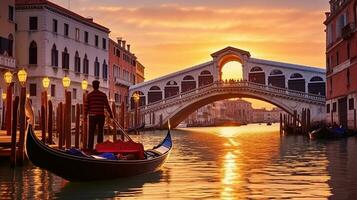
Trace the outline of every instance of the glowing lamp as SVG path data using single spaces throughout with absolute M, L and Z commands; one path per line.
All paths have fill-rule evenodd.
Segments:
M 43 78 L 42 83 L 44 88 L 47 89 L 49 87 L 50 83 L 50 79 L 48 77 L 44 77 L 46 78 Z
M 4 75 L 4 79 L 6 83 L 6 84 L 10 85 L 12 81 L 13 76 L 11 72 L 9 71 L 7 71 Z
M 88 87 L 88 81 L 84 79 L 81 84 L 82 90 L 86 91 Z
M 71 81 L 69 77 L 65 76 L 64 78 L 63 76 L 62 82 L 63 86 L 65 89 L 69 88 Z
M 26 70 L 22 69 L 20 70 L 19 70 L 17 74 L 18 78 L 19 81 L 22 86 L 26 86 L 25 85 L 27 78 L 27 74 Z
M 137 102 L 139 101 L 140 97 L 138 93 L 134 93 L 133 96 L 134 101 Z
M 6 100 L 7 94 L 3 92 L 2 95 L 2 99 L 5 100 Z

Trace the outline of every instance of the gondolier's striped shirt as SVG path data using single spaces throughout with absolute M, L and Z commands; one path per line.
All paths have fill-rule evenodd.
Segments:
M 94 90 L 88 94 L 87 97 L 85 104 L 85 113 L 89 115 L 104 115 L 104 109 L 106 108 L 107 110 L 110 114 L 112 117 L 112 113 L 109 104 L 106 94 L 98 90 Z

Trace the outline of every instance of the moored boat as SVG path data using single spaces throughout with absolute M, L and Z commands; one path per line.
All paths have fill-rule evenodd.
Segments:
M 309 137 L 312 139 L 335 139 L 342 138 L 350 136 L 355 135 L 355 133 L 347 130 L 348 129 L 340 128 L 321 127 L 319 128 L 309 132 Z
M 127 177 L 156 171 L 160 168 L 167 158 L 172 148 L 172 142 L 170 132 L 169 130 L 164 140 L 157 146 L 150 150 L 146 150 L 145 153 L 146 158 L 141 160 L 118 160 L 100 159 L 90 156 L 80 156 L 68 154 L 66 151 L 59 149 L 53 148 L 40 141 L 34 133 L 32 125 L 29 125 L 27 129 L 26 153 L 30 161 L 37 166 L 45 169 L 69 181 L 88 181 L 112 179 L 123 177 Z

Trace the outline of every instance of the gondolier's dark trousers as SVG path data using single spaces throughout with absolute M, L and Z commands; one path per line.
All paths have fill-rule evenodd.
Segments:
M 98 143 L 102 143 L 103 141 L 103 131 L 105 119 L 105 116 L 103 115 L 89 115 L 89 132 L 88 143 L 88 147 L 89 149 L 93 149 L 94 143 L 94 135 L 96 130 L 98 130 L 97 144 Z

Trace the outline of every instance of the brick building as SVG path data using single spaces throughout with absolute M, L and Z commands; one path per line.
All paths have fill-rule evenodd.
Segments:
M 355 126 L 355 103 L 357 96 L 357 35 L 355 34 L 356 30 L 357 14 L 357 0 L 330 0 L 330 12 L 326 12 L 326 19 L 324 23 L 326 26 L 326 39 L 327 85 L 327 89 L 326 93 L 327 97 L 326 107 L 327 115 L 326 119 L 328 123 L 336 123 L 345 127 L 354 128 Z

